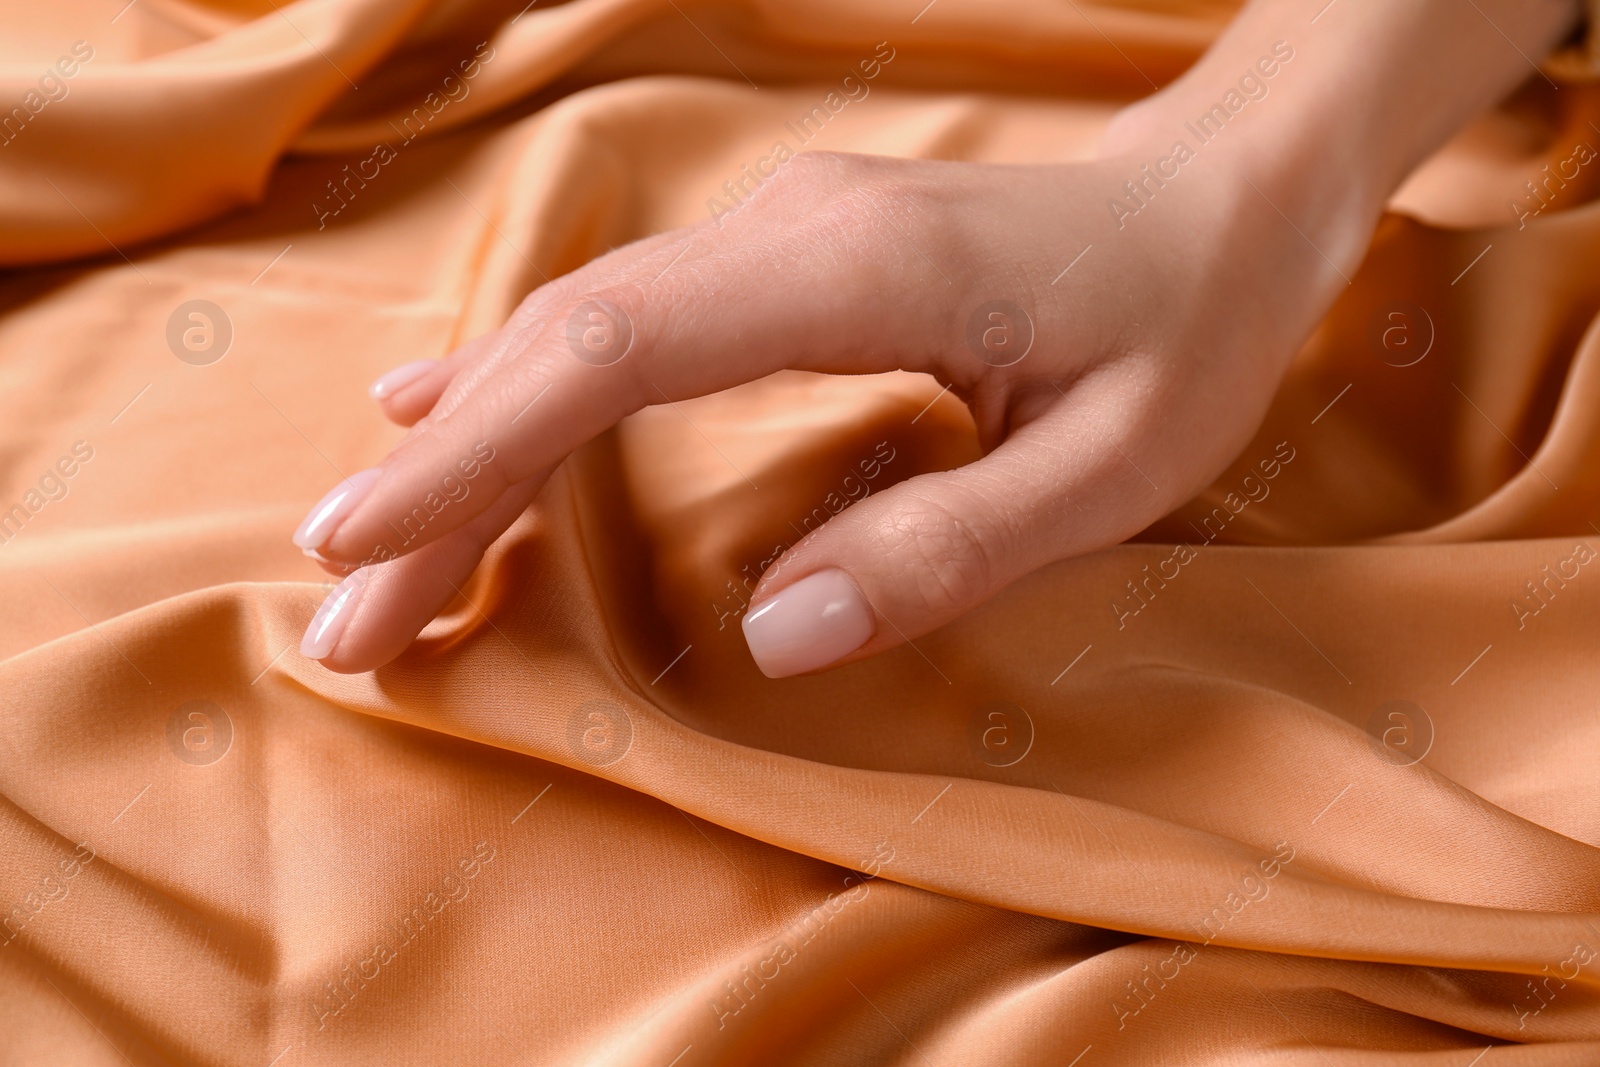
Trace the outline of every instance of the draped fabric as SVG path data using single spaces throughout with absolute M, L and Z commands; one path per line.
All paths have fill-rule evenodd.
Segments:
M 646 409 L 574 454 L 415 648 L 376 673 L 340 677 L 298 655 L 298 636 L 329 585 L 288 540 L 297 518 L 332 480 L 376 462 L 399 437 L 363 395 L 373 376 L 495 328 L 527 290 L 620 244 L 697 220 L 749 193 L 775 146 L 1028 163 L 1088 157 L 1114 108 L 1181 73 L 1233 13 L 1229 2 L 571 0 L 522 5 L 481 0 L 61 0 L 5 10 L 0 46 L 0 784 L 0 1064 L 1053 1064 L 1576 1064 L 1600 1062 L 1600 670 L 1594 652 L 1600 590 L 1600 225 L 1597 90 L 1537 78 L 1422 166 L 1396 197 L 1358 274 L 1298 357 L 1256 438 L 1209 491 L 1127 545 L 1035 573 L 969 617 L 891 653 L 820 675 L 771 682 L 751 662 L 737 626 L 761 568 L 806 531 L 869 492 L 979 455 L 967 411 L 927 377 L 778 375 L 724 394 Z

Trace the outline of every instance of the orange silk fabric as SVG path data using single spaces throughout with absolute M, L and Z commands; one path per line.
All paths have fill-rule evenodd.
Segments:
M 1600 670 L 1594 621 L 1600 609 L 1600 220 L 1593 163 L 1536 201 L 1523 184 L 1600 141 L 1595 91 L 1539 80 L 1455 140 L 1402 189 L 1359 274 L 1294 365 L 1259 436 L 1209 492 L 1129 545 L 1049 568 L 915 646 L 818 676 L 771 682 L 757 674 L 737 629 L 752 575 L 814 522 L 861 494 L 977 455 L 966 411 L 926 378 L 780 375 L 729 393 L 642 412 L 574 455 L 425 638 L 391 668 L 344 678 L 298 656 L 297 641 L 327 585 L 287 539 L 302 512 L 336 478 L 376 462 L 399 437 L 363 395 L 373 376 L 494 328 L 529 288 L 622 243 L 698 219 L 832 91 L 848 97 L 807 147 L 955 159 L 1033 161 L 1084 158 L 1112 108 L 1181 72 L 1232 13 L 1224 1 L 578 0 L 565 4 L 440 0 L 51 0 L 0 14 L 0 109 L 24 108 L 0 150 L 0 508 L 11 509 L 0 557 L 0 1064 L 934 1064 L 1579 1064 L 1600 1062 Z M 868 83 L 842 81 L 884 42 L 894 54 Z

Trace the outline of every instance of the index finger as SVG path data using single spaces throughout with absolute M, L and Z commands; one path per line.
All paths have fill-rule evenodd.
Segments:
M 840 226 L 838 215 L 820 211 L 746 234 L 718 235 L 703 227 L 630 256 L 608 257 L 533 293 L 486 355 L 459 373 L 426 421 L 378 467 L 354 476 L 314 509 L 296 542 L 328 559 L 349 563 L 387 559 L 419 548 L 474 519 L 507 489 L 557 465 L 569 452 L 643 406 L 695 397 L 748 382 L 787 367 L 853 373 L 927 368 L 959 333 L 949 287 L 965 288 L 945 276 L 930 284 L 931 264 L 882 252 L 891 242 L 873 229 L 870 212 L 853 212 L 864 224 Z M 901 233 L 916 220 L 888 223 Z M 884 292 L 905 297 L 885 302 Z

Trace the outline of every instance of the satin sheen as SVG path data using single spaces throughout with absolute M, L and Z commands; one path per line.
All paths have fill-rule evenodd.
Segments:
M 1112 109 L 1180 73 L 1226 22 L 1232 3 L 780 0 L 709 6 L 642 0 L 521 4 L 455 0 L 315 0 L 279 5 L 64 0 L 0 13 L 0 109 L 44 99 L 0 157 L 0 508 L 19 506 L 0 553 L 0 1064 L 1018 1064 L 1540 1064 L 1600 1063 L 1600 676 L 1595 639 L 1600 600 L 1600 223 L 1594 163 L 1536 202 L 1523 185 L 1600 142 L 1595 89 L 1537 81 L 1422 167 L 1396 198 L 1357 277 L 1298 358 L 1257 438 L 1208 492 L 1128 545 L 1033 574 L 977 613 L 898 651 L 818 676 L 768 681 L 746 652 L 739 625 L 760 568 L 850 499 L 978 455 L 966 411 L 925 377 L 781 375 L 714 397 L 643 411 L 574 455 L 417 647 L 385 670 L 345 678 L 299 656 L 300 634 L 331 586 L 288 537 L 318 492 L 379 460 L 399 437 L 365 396 L 371 380 L 496 327 L 527 290 L 619 244 L 705 217 L 776 145 L 994 162 L 1084 159 Z M 808 144 L 789 128 L 833 91 L 846 101 Z M 894 52 L 859 94 L 842 81 L 883 42 Z

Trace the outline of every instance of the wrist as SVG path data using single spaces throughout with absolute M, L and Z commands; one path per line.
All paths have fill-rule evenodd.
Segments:
M 1267 200 L 1345 274 L 1353 273 L 1386 201 L 1411 170 L 1460 128 L 1527 78 L 1539 76 L 1532 65 L 1569 33 L 1579 16 L 1579 0 L 1479 0 L 1465 7 L 1456 0 L 1414 0 L 1402 5 L 1338 5 L 1320 9 L 1292 0 L 1254 0 L 1199 62 L 1174 83 L 1116 114 L 1101 140 L 1101 157 L 1121 157 L 1134 167 L 1181 152 L 1191 159 L 1182 169 L 1211 171 L 1220 181 L 1247 181 L 1246 194 Z
M 1101 159 L 1121 159 L 1126 167 L 1142 172 L 1147 166 L 1164 175 L 1199 171 L 1217 195 L 1232 191 L 1221 214 L 1267 213 L 1276 225 L 1290 224 L 1342 275 L 1354 273 L 1389 194 L 1398 183 L 1381 153 L 1352 151 L 1338 143 L 1343 133 L 1311 119 L 1305 91 L 1290 92 L 1305 65 L 1300 47 L 1284 36 L 1243 47 L 1237 40 L 1215 48 L 1181 80 L 1115 114 L 1098 147 Z

